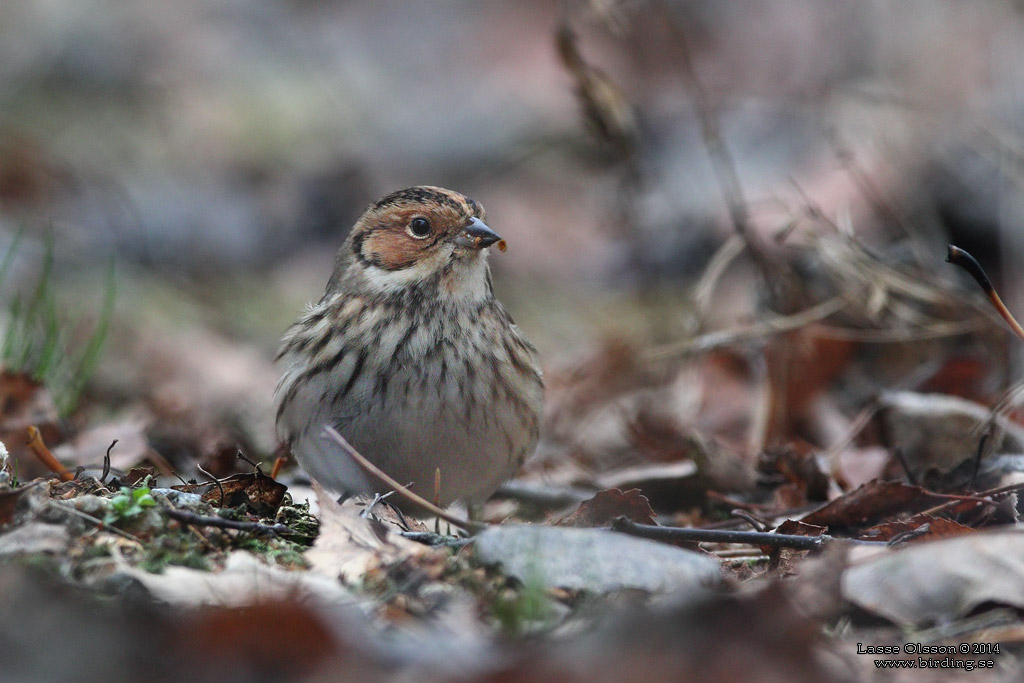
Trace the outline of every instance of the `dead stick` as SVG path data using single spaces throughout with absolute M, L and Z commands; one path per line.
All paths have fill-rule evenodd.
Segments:
M 171 518 L 190 525 L 204 526 L 268 534 L 290 534 L 295 532 L 284 524 L 267 525 L 262 523 L 233 520 L 217 517 L 204 516 L 182 510 L 167 508 L 166 513 Z
M 655 361 L 670 358 L 683 358 L 715 350 L 722 347 L 763 340 L 768 337 L 782 334 L 808 326 L 842 310 L 845 306 L 843 299 L 837 296 L 791 315 L 776 316 L 755 324 L 709 333 L 679 342 L 675 342 L 650 349 L 641 355 L 644 361 Z
M 765 532 L 720 530 L 656 526 L 636 523 L 621 515 L 613 521 L 611 528 L 616 531 L 652 540 L 674 542 L 678 541 L 703 542 L 736 543 L 751 545 L 780 547 L 801 550 L 819 550 L 829 543 L 836 541 L 865 545 L 886 546 L 886 542 L 866 541 L 855 539 L 838 539 L 828 535 L 806 536 Z
M 104 457 L 102 473 L 100 479 L 100 483 L 105 485 L 107 476 L 109 475 L 111 464 L 110 454 L 114 446 L 118 443 L 119 439 L 113 439 L 110 445 L 107 449 Z
M 982 289 L 994 307 L 1018 338 L 1024 341 L 1024 330 L 1009 311 L 992 285 L 984 270 L 973 256 L 966 251 L 951 244 L 948 248 L 946 261 L 964 269 L 972 276 Z
M 456 516 L 450 514 L 416 494 L 381 470 L 354 449 L 342 435 L 331 426 L 325 426 L 324 431 L 325 435 L 342 447 L 342 449 L 366 471 L 386 485 L 396 491 L 399 495 L 421 507 L 430 513 L 469 532 L 476 533 L 486 528 L 487 524 L 460 519 Z
M 934 516 L 941 512 L 956 506 L 964 502 L 974 502 L 992 505 L 996 505 L 995 501 L 990 499 L 995 496 L 1016 492 L 1024 489 L 1024 483 L 1016 483 L 980 492 L 971 497 L 966 500 L 958 499 L 951 500 L 929 509 L 922 511 L 917 515 L 925 515 Z

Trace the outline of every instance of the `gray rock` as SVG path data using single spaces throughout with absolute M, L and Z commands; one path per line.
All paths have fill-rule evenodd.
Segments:
M 675 547 L 606 530 L 523 525 L 507 525 L 488 528 L 477 537 L 474 544 L 476 556 L 486 564 L 500 565 L 506 573 L 526 583 L 540 581 L 545 586 L 604 593 L 625 589 L 637 589 L 653 593 L 665 592 L 703 594 L 722 581 L 720 564 L 711 557 Z

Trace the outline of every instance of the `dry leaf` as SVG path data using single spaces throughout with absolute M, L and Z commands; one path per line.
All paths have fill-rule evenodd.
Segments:
M 196 493 L 202 490 L 202 500 L 217 507 L 236 507 L 243 504 L 249 505 L 255 513 L 264 516 L 272 516 L 280 506 L 287 487 L 259 471 L 245 474 L 239 474 L 218 480 L 214 483 L 175 485 L 173 489 L 185 492 Z
M 599 492 L 592 498 L 581 503 L 576 510 L 566 517 L 556 522 L 556 526 L 575 527 L 608 527 L 615 518 L 624 516 L 634 522 L 647 525 L 655 524 L 653 511 L 648 500 L 639 489 L 633 489 L 623 492 L 616 488 Z
M 911 486 L 900 482 L 874 480 L 834 500 L 804 516 L 800 521 L 810 524 L 834 528 L 856 528 L 869 526 L 893 514 L 901 512 L 917 512 L 934 506 L 949 499 L 917 486 Z
M 843 597 L 864 609 L 903 625 L 944 623 L 961 617 L 982 603 L 990 602 L 1024 608 L 1024 534 L 1016 531 L 977 532 L 966 536 L 911 545 L 899 550 L 892 550 L 852 566 L 842 576 Z
M 125 567 L 121 572 L 139 581 L 157 599 L 171 604 L 184 606 L 217 605 L 228 607 L 241 607 L 264 602 L 309 599 L 336 604 L 353 602 L 353 597 L 337 582 L 314 573 L 291 571 L 264 563 L 248 552 L 236 551 L 229 556 L 223 570 L 214 572 L 177 566 L 166 567 L 161 574 L 154 574 L 140 569 Z
M 992 415 L 991 411 L 983 405 L 955 397 L 937 394 L 922 394 L 911 392 L 889 392 L 882 396 L 883 409 L 880 414 L 891 448 L 900 448 L 908 470 L 919 482 L 930 472 L 947 473 L 963 463 L 976 457 L 985 426 Z M 1003 451 L 1020 452 L 1024 449 L 1024 428 L 1001 416 L 996 416 L 995 424 L 1003 433 L 1002 443 L 989 443 L 990 447 L 997 449 L 1002 446 Z
M 364 507 L 351 498 L 340 505 L 314 481 L 321 523 L 319 535 L 313 546 L 305 555 L 314 570 L 333 578 L 339 578 L 346 583 L 355 583 L 370 570 L 404 559 L 421 555 L 428 550 L 424 545 L 409 540 L 389 531 L 383 523 L 359 516 Z

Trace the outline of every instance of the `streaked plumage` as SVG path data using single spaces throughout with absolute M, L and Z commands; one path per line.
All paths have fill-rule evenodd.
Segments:
M 322 435 L 324 425 L 332 425 L 364 456 L 424 497 L 433 499 L 435 468 L 441 468 L 441 504 L 458 499 L 473 503 L 486 499 L 501 482 L 511 477 L 536 445 L 543 400 L 542 382 L 534 348 L 524 339 L 503 306 L 494 298 L 486 251 L 498 238 L 483 222 L 483 207 L 458 193 L 434 187 L 416 187 L 394 192 L 370 207 L 357 222 L 338 254 L 324 296 L 285 333 L 278 357 L 285 370 L 277 390 L 277 430 L 310 475 L 337 493 L 362 493 L 385 490 Z

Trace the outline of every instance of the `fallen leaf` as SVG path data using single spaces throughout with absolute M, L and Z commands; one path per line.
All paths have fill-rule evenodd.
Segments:
M 53 399 L 45 388 L 26 374 L 2 370 L 0 374 L 0 442 L 5 443 L 10 452 L 11 459 L 18 461 L 19 475 L 23 480 L 49 473 L 48 469 L 40 463 L 27 447 L 27 427 L 34 426 L 39 429 L 41 437 L 45 443 L 52 446 L 60 442 L 61 436 L 58 413 Z
M 832 528 L 856 528 L 868 526 L 898 512 L 911 513 L 918 512 L 936 505 L 949 499 L 917 486 L 908 485 L 900 482 L 873 480 L 809 513 L 799 520 L 805 523 Z
M 987 602 L 1024 608 L 1024 535 L 1017 531 L 994 531 L 909 545 L 899 550 L 890 550 L 847 569 L 842 578 L 843 595 L 848 600 L 868 611 L 902 625 L 916 625 L 944 623 L 965 615 L 977 606 Z
M 176 630 L 177 646 L 184 650 L 190 650 L 201 660 L 214 661 L 237 657 L 241 671 L 250 670 L 256 678 L 292 679 L 314 670 L 325 661 L 336 656 L 339 644 L 325 616 L 310 605 L 292 599 L 265 601 L 242 607 L 212 607 L 188 613 Z
M 349 499 L 340 505 L 314 481 L 321 522 L 319 534 L 312 548 L 306 552 L 306 557 L 315 571 L 346 583 L 358 582 L 369 570 L 407 558 L 419 556 L 428 551 L 427 547 L 391 532 L 383 523 L 360 516 L 364 508 L 355 499 Z
M 656 610 L 631 610 L 583 632 L 578 638 L 541 641 L 543 648 L 521 650 L 512 663 L 503 666 L 500 680 L 559 681 L 703 681 L 812 683 L 822 681 L 854 681 L 858 678 L 850 672 L 850 663 L 831 651 L 820 624 L 799 613 L 779 582 L 760 591 L 708 596 L 703 601 L 675 603 Z
M 16 489 L 0 491 L 0 527 L 10 523 L 12 520 L 17 507 L 18 502 L 23 495 L 39 483 L 32 483 Z
M 950 519 L 924 514 L 918 514 L 908 519 L 889 521 L 864 530 L 860 535 L 863 540 L 889 541 L 900 535 L 907 534 L 906 540 L 918 541 L 924 539 L 933 539 L 960 535 L 970 533 L 976 533 L 975 529 L 956 522 Z
M 240 607 L 268 601 L 276 601 L 312 599 L 327 603 L 344 604 L 353 602 L 353 596 L 336 581 L 315 573 L 291 571 L 264 563 L 253 554 L 242 551 L 235 551 L 229 555 L 222 571 L 214 572 L 177 566 L 166 567 L 159 575 L 135 568 L 124 567 L 119 572 L 138 581 L 157 599 L 170 604 L 186 606 L 213 605 Z
M 992 416 L 992 411 L 983 405 L 952 396 L 909 392 L 890 392 L 882 395 L 881 418 L 889 448 L 900 448 L 908 471 L 920 482 L 930 473 L 946 474 L 976 456 L 985 426 Z M 1001 446 L 1003 451 L 1018 452 L 1024 451 L 1024 428 L 997 414 L 994 423 L 1004 433 Z M 990 447 L 999 449 L 1000 443 L 989 443 Z
M 244 504 L 250 506 L 254 513 L 263 516 L 272 516 L 280 506 L 287 487 L 259 471 L 235 475 L 209 483 L 176 485 L 170 488 L 180 491 L 192 493 L 202 492 L 202 500 L 217 507 L 236 507 Z
M 607 527 L 617 517 L 624 516 L 634 522 L 648 525 L 655 524 L 654 515 L 648 500 L 639 489 L 633 489 L 623 492 L 617 489 L 609 489 L 598 493 L 590 499 L 581 503 L 574 512 L 555 523 L 556 526 L 573 527 Z
M 798 561 L 804 559 L 808 551 L 782 547 L 773 545 L 761 546 L 761 551 L 769 556 L 770 563 L 769 567 L 777 576 L 788 576 L 794 573 Z M 775 533 L 781 534 L 814 537 L 822 535 L 826 531 L 825 527 L 813 525 L 798 521 L 787 519 L 775 529 Z

